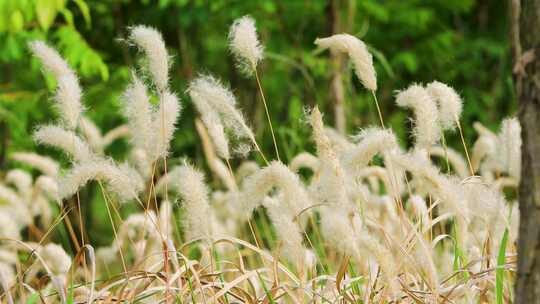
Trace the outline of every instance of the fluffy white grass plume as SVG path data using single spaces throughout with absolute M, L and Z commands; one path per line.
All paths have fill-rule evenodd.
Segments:
M 272 161 L 268 166 L 258 171 L 247 178 L 243 184 L 243 190 L 241 196 L 241 211 L 247 219 L 256 207 L 261 204 L 268 193 L 276 187 L 282 196 L 281 200 L 283 203 L 283 212 L 296 216 L 300 214 L 302 210 L 310 206 L 310 200 L 303 184 L 298 176 L 288 169 L 289 168 L 279 161 Z
M 415 138 L 415 148 L 420 149 L 426 149 L 437 143 L 440 137 L 440 132 L 438 116 L 438 110 L 435 102 L 425 89 L 419 85 L 415 84 L 400 92 L 396 95 L 396 102 L 398 106 L 406 108 L 411 108 L 415 116 L 414 134 Z
M 498 155 L 500 155 L 500 162 L 503 168 L 507 171 L 509 175 L 515 178 L 519 181 L 521 169 L 521 147 L 522 143 L 521 136 L 521 126 L 517 118 L 508 118 L 503 120 L 499 136 L 499 145 L 500 151 Z
M 313 137 L 316 144 L 318 156 L 321 164 L 320 169 L 320 178 L 317 184 L 317 192 L 318 200 L 327 204 L 333 205 L 333 207 L 345 207 L 349 208 L 350 203 L 348 199 L 347 194 L 345 178 L 345 174 L 341 165 L 333 149 L 328 137 L 326 136 L 321 114 L 316 106 L 311 112 L 310 117 L 310 121 L 313 131 Z
M 412 212 L 415 216 L 417 220 L 421 221 L 423 226 L 425 226 L 429 224 L 429 215 L 426 201 L 420 196 L 418 195 L 413 195 L 409 198 L 407 206 Z
M 234 21 L 230 28 L 229 35 L 229 47 L 238 62 L 238 65 L 242 71 L 249 75 L 256 69 L 257 65 L 263 58 L 263 48 L 259 41 L 255 25 L 255 21 L 249 16 L 244 16 Z
M 398 148 L 397 139 L 391 130 L 375 128 L 368 128 L 363 130 L 356 136 L 357 144 L 349 150 L 344 152 L 343 158 L 344 166 L 352 171 L 360 169 L 368 165 L 375 155 L 389 151 L 394 150 Z
M 349 34 L 337 34 L 326 38 L 319 38 L 315 40 L 315 44 L 324 49 L 330 48 L 333 51 L 347 53 L 353 63 L 357 77 L 359 78 L 366 89 L 373 91 L 377 91 L 377 84 L 376 73 L 373 65 L 373 61 L 372 57 L 363 41 Z
M 457 217 L 458 221 L 467 221 L 469 218 L 469 209 L 467 206 L 463 188 L 457 181 L 441 174 L 438 169 L 431 164 L 427 159 L 418 153 L 410 153 L 406 154 L 396 154 L 391 156 L 394 162 L 399 166 L 410 172 L 414 177 L 422 179 L 429 184 L 428 191 L 441 200 L 443 209 L 452 213 Z
M 159 108 L 154 114 L 154 117 L 152 129 L 157 133 L 153 138 L 154 147 L 150 156 L 151 159 L 156 159 L 160 157 L 166 157 L 169 151 L 170 143 L 173 137 L 177 120 L 180 114 L 181 108 L 176 95 L 169 92 L 164 92 L 161 97 Z
M 439 112 L 439 121 L 443 130 L 450 130 L 456 127 L 462 112 L 463 106 L 462 100 L 458 93 L 452 88 L 445 84 L 437 81 L 427 84 L 426 90 L 437 103 Z
M 189 241 L 200 238 L 208 241 L 212 236 L 210 216 L 209 195 L 209 191 L 205 183 L 204 175 L 199 171 L 190 165 L 186 164 L 176 168 L 178 177 L 177 181 L 177 189 L 182 198 L 183 206 L 186 213 L 185 220 L 185 229 L 186 239 Z
M 463 179 L 469 176 L 469 173 L 466 161 L 459 153 L 449 147 L 434 146 L 429 149 L 430 156 L 436 156 L 442 159 L 446 159 L 447 158 L 452 167 L 458 176 Z
M 167 156 L 171 140 L 174 133 L 177 120 L 180 114 L 181 108 L 176 95 L 166 90 L 160 94 L 160 102 L 158 108 L 154 109 L 150 103 L 144 84 L 133 73 L 133 81 L 124 92 L 122 97 L 123 101 L 123 111 L 128 120 L 128 125 L 132 139 L 132 143 L 136 149 L 141 149 L 145 152 L 150 162 L 157 160 L 158 158 Z
M 25 205 L 21 198 L 13 189 L 2 184 L 0 184 L 0 204 L 16 206 Z
M 58 182 L 59 192 L 59 198 L 64 199 L 74 194 L 82 187 L 92 180 L 102 181 L 112 193 L 117 194 L 122 203 L 136 198 L 138 194 L 143 188 L 143 181 L 139 174 L 133 169 L 126 165 L 118 166 L 109 160 L 91 160 L 79 164 L 75 164 L 65 175 L 60 177 Z
M 135 168 L 140 175 L 144 178 L 147 179 L 151 176 L 153 168 L 151 161 L 149 160 L 145 151 L 141 149 L 132 149 L 129 156 L 129 162 L 133 164 L 134 164 Z
M 259 170 L 260 168 L 258 164 L 256 162 L 252 161 L 243 161 L 236 171 L 236 179 L 239 184 L 243 182 L 245 178 L 253 174 Z
M 303 264 L 303 260 L 305 256 L 305 249 L 302 243 L 303 239 L 302 233 L 298 225 L 294 220 L 294 214 L 290 214 L 282 209 L 284 209 L 280 204 L 280 198 L 273 198 L 267 197 L 263 200 L 263 204 L 266 208 L 271 221 L 275 228 L 278 239 L 282 245 L 281 250 L 283 254 L 294 266 L 299 267 Z
M 28 197 L 31 193 L 31 189 L 33 180 L 31 175 L 25 171 L 18 169 L 13 169 L 8 172 L 5 178 L 5 181 L 10 184 L 14 185 L 18 193 L 23 197 Z
M 140 79 L 134 74 L 132 76 L 133 79 L 131 84 L 127 88 L 122 95 L 123 107 L 123 112 L 127 119 L 131 135 L 131 141 L 135 148 L 147 151 L 151 148 L 152 138 L 153 133 L 151 129 L 152 123 L 152 108 L 146 90 L 146 88 Z
M 334 129 L 330 127 L 325 126 L 324 129 L 324 133 L 331 143 L 333 149 L 337 155 L 341 155 L 343 152 L 354 147 L 353 143 L 349 141 L 349 139 Z
M 493 246 L 490 251 L 492 256 L 496 256 L 496 247 L 498 246 L 505 228 L 509 227 L 506 219 L 507 214 L 503 213 L 506 211 L 506 202 L 501 192 L 495 190 L 482 182 L 481 178 L 471 178 L 465 183 L 464 187 L 468 203 L 468 207 L 471 211 L 472 217 L 470 228 L 475 237 L 470 239 L 478 240 L 477 247 L 482 248 L 488 234 L 492 241 L 489 243 Z
M 478 134 L 479 134 L 481 138 L 483 136 L 492 137 L 494 138 L 498 136 L 492 131 L 481 123 L 479 122 L 474 122 L 473 125 L 473 127 Z
M 315 174 L 317 174 L 319 169 L 320 163 L 318 158 L 312 154 L 308 152 L 302 152 L 298 154 L 290 161 L 289 167 L 292 171 L 296 173 L 302 168 L 307 168 L 311 170 Z
M 57 89 L 54 97 L 57 103 L 56 107 L 66 128 L 73 130 L 77 127 L 78 121 L 83 110 L 81 103 L 81 96 L 82 94 L 77 77 L 65 61 L 61 57 L 58 52 L 41 41 L 33 41 L 28 44 L 34 56 L 40 59 L 46 70 L 54 75 L 57 81 Z
M 64 152 L 76 162 L 81 162 L 89 160 L 95 157 L 94 153 L 91 150 L 87 143 L 74 133 L 74 132 L 66 130 L 60 127 L 51 125 L 44 125 L 46 126 L 41 126 L 33 134 L 34 139 L 37 143 L 46 145 L 60 149 Z
M 66 253 L 62 247 L 58 245 L 53 243 L 49 243 L 48 245 L 42 246 L 38 249 L 38 253 L 46 263 L 52 273 L 56 275 L 67 275 L 72 263 L 70 256 Z
M 360 169 L 355 175 L 356 177 L 360 179 L 365 178 L 375 177 L 376 185 L 378 186 L 379 179 L 381 181 L 382 181 L 385 186 L 386 190 L 389 191 L 392 189 L 391 178 L 390 180 L 390 175 L 387 168 L 382 167 L 378 166 L 367 166 L 367 167 Z
M 51 158 L 34 153 L 22 152 L 17 152 L 12 154 L 10 158 L 15 161 L 23 163 L 37 169 L 44 174 L 53 177 L 57 176 L 59 171 L 59 167 L 58 163 Z
M 168 74 L 169 66 L 167 50 L 161 34 L 153 28 L 141 25 L 131 27 L 130 32 L 129 39 L 137 45 L 144 52 L 148 59 L 148 68 L 153 78 L 155 84 L 159 91 L 162 92 L 166 91 L 168 87 Z
M 28 208 L 26 203 L 15 191 L 8 187 L 0 183 L 0 213 L 5 213 L 10 215 L 19 230 L 28 225 L 32 222 L 32 214 Z
M 234 191 L 238 190 L 234 176 L 232 176 L 227 166 L 220 160 L 216 158 L 210 161 L 213 163 L 208 165 L 212 170 L 223 183 L 228 190 Z
M 190 95 L 198 112 L 200 113 L 202 121 L 208 131 L 208 134 L 212 141 L 215 149 L 218 156 L 226 160 L 231 158 L 229 146 L 229 142 L 225 133 L 225 129 L 222 123 L 218 112 L 213 109 L 208 102 L 204 99 L 199 97 L 194 91 L 190 91 Z
M 0 212 L 0 236 L 5 237 L 3 238 L 19 239 L 20 235 L 19 234 L 19 228 L 16 222 L 11 214 L 7 212 Z
M 104 148 L 108 146 L 116 140 L 120 138 L 127 137 L 131 135 L 130 128 L 126 125 L 121 125 L 119 126 L 114 128 L 110 130 L 103 135 L 102 142 L 102 147 Z
M 101 131 L 94 122 L 85 116 L 81 116 L 80 120 L 79 125 L 80 130 L 87 142 L 94 152 L 99 153 L 102 151 L 102 135 Z
M 251 144 L 256 146 L 255 138 L 252 130 L 248 127 L 242 114 L 236 107 L 236 100 L 232 92 L 220 83 L 220 81 L 209 75 L 203 75 L 198 77 L 190 83 L 188 91 L 191 97 L 202 117 L 202 119 L 208 129 L 210 134 L 212 134 L 211 128 L 221 132 L 220 128 L 217 124 L 221 123 L 226 130 L 230 130 L 235 140 L 247 139 Z M 215 143 L 217 151 L 226 150 L 224 146 L 219 149 L 218 144 Z M 223 140 L 219 139 L 217 135 L 213 140 L 220 140 L 217 142 L 223 145 Z M 216 121 L 219 114 L 220 122 Z
M 41 191 L 47 195 L 50 199 L 54 200 L 59 201 L 58 189 L 58 185 L 56 180 L 54 178 L 47 176 L 41 176 L 36 179 L 34 186 L 35 187 L 40 191 Z
M 345 174 L 328 138 L 326 135 L 320 111 L 315 107 L 311 112 L 310 117 L 310 121 L 313 131 L 313 138 L 316 144 L 317 150 L 317 154 L 320 160 L 320 177 L 314 186 L 313 190 L 315 199 L 314 204 L 320 203 L 324 205 L 321 210 L 321 228 L 324 237 L 340 251 L 343 252 L 360 260 L 358 234 L 361 230 L 362 224 L 359 218 L 356 206 L 350 202 L 347 191 L 346 186 Z
M 497 137 L 493 136 L 494 137 L 488 136 L 482 136 L 474 143 L 472 151 L 471 164 L 474 172 L 477 172 L 480 167 L 483 160 L 487 158 L 487 159 L 491 159 L 495 156 L 497 148 L 498 143 L 497 142 Z M 493 162 L 493 160 L 490 161 Z

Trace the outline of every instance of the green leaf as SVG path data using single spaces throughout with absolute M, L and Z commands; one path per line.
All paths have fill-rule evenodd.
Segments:
M 57 5 L 56 1 L 52 0 L 37 0 L 35 4 L 35 9 L 37 13 L 37 18 L 40 26 L 44 31 L 48 30 L 54 21 L 58 12 Z
M 509 233 L 508 228 L 506 228 L 503 235 L 499 249 L 497 260 L 496 279 L 496 304 L 503 304 L 504 277 L 504 269 L 506 248 L 508 239 L 508 235 Z
M 91 19 L 90 10 L 88 6 L 84 0 L 74 0 L 82 14 L 86 24 L 87 28 L 90 28 L 91 26 Z
M 73 27 L 74 25 L 73 19 L 73 15 L 70 11 L 66 9 L 62 9 L 60 12 L 66 21 L 66 22 L 68 25 Z
M 16 10 L 11 14 L 10 21 L 10 31 L 13 32 L 17 32 L 21 31 L 24 27 L 24 18 L 22 13 L 20 10 Z

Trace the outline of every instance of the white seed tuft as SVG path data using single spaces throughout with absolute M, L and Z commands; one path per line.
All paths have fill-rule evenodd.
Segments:
M 437 103 L 439 112 L 438 111 L 440 124 L 443 130 L 452 130 L 457 126 L 463 107 L 463 103 L 461 98 L 457 92 L 452 88 L 445 84 L 437 81 L 435 81 L 427 85 L 426 89 L 428 93 Z
M 168 87 L 168 80 L 169 66 L 167 50 L 161 34 L 156 30 L 154 28 L 141 25 L 130 28 L 129 39 L 133 42 L 144 52 L 148 59 L 148 68 L 153 78 L 154 83 L 158 89 L 159 92 L 165 92 Z
M 81 162 L 89 160 L 95 157 L 89 146 L 78 136 L 73 132 L 57 126 L 49 125 L 40 126 L 33 134 L 34 140 L 41 144 L 43 144 L 60 149 L 64 152 L 76 162 Z
M 410 86 L 405 90 L 399 92 L 396 97 L 396 102 L 398 106 L 406 108 L 411 108 L 415 116 L 414 137 L 415 135 L 415 148 L 420 149 L 427 149 L 438 142 L 440 136 L 440 132 L 438 116 L 438 112 L 436 104 L 426 90 L 422 86 L 414 84 Z
M 59 170 L 59 166 L 57 162 L 52 159 L 51 158 L 34 153 L 22 152 L 18 152 L 11 155 L 11 159 L 25 164 L 37 169 L 44 174 L 53 177 L 57 176 Z
M 75 164 L 64 176 L 61 176 L 58 182 L 59 192 L 59 198 L 64 199 L 74 194 L 91 180 L 96 180 L 104 182 L 109 190 L 120 198 L 121 202 L 131 200 L 136 198 L 138 194 L 143 188 L 143 183 L 142 179 L 136 171 L 126 165 L 118 166 L 109 160 L 91 160 L 79 164 Z
M 256 68 L 258 63 L 263 59 L 263 48 L 258 38 L 254 19 L 249 16 L 244 16 L 234 21 L 230 28 L 229 35 L 229 47 L 238 62 L 238 65 L 242 72 L 246 73 L 248 75 L 252 74 Z
M 349 34 L 337 34 L 326 38 L 319 38 L 315 40 L 315 44 L 324 49 L 329 49 L 333 51 L 347 53 L 353 63 L 357 77 L 359 78 L 366 89 L 375 92 L 377 89 L 377 84 L 376 73 L 373 65 L 373 61 L 372 57 L 363 41 Z
M 67 129 L 73 130 L 77 127 L 79 119 L 83 110 L 81 103 L 82 92 L 76 75 L 58 53 L 58 52 L 41 41 L 32 41 L 29 45 L 32 52 L 36 57 L 40 59 L 46 70 L 54 75 L 57 81 L 57 90 L 54 98 L 57 104 L 56 108 L 60 114 L 62 122 Z

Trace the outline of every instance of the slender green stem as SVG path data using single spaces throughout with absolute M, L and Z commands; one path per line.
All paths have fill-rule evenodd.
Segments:
M 276 140 L 275 135 L 271 121 L 271 120 L 265 97 L 260 80 L 256 67 L 253 67 L 257 84 L 261 97 L 265 110 L 267 119 L 269 124 L 272 137 L 275 150 L 277 159 L 281 161 L 277 145 L 277 141 Z

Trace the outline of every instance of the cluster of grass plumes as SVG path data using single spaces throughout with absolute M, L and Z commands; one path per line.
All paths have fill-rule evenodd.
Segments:
M 416 84 L 396 93 L 396 105 L 412 109 L 414 145 L 408 152 L 380 117 L 381 126 L 367 126 L 355 136 L 344 136 L 324 124 L 323 116 L 317 107 L 306 111 L 307 127 L 311 128 L 315 153 L 301 152 L 287 164 L 280 161 L 276 142 L 276 161 L 266 157 L 236 102 L 234 94 L 215 76 L 202 75 L 191 81 L 187 92 L 201 117 L 194 119 L 210 173 L 206 174 L 185 159 L 179 165 L 167 166 L 170 146 L 181 105 L 168 85 L 169 57 L 160 33 L 147 26 L 130 27 L 129 41 L 143 51 L 146 65 L 134 74 L 121 99 L 127 123 L 104 134 L 83 112 L 82 92 L 75 74 L 54 50 L 41 42 L 31 43 L 31 50 L 57 79 L 56 106 L 60 118 L 58 124 L 37 127 L 34 136 L 36 142 L 64 151 L 71 163 L 62 169 L 56 161 L 41 155 L 20 152 L 11 155 L 12 162 L 36 169 L 34 174 L 17 168 L 6 173 L 0 184 L 0 280 L 2 301 L 13 303 L 39 298 L 45 302 L 112 303 L 121 301 L 199 303 L 353 303 L 471 303 L 509 300 L 514 273 L 518 210 L 507 194 L 519 184 L 520 124 L 513 118 L 505 120 L 498 135 L 477 123 L 478 139 L 469 150 L 464 143 L 455 150 L 446 146 L 443 133 L 461 129 L 459 122 L 463 100 L 450 86 L 435 81 L 426 85 Z M 113 232 L 112 243 L 96 249 L 86 237 L 81 202 L 78 191 L 93 180 L 99 187 Z M 232 24 L 229 45 L 243 72 L 255 75 L 263 99 L 257 67 L 264 55 L 252 18 L 243 17 Z M 376 99 L 377 80 L 371 56 L 364 42 L 351 35 L 342 34 L 314 41 L 320 47 L 349 54 L 358 78 Z M 132 146 L 126 160 L 115 160 L 103 154 L 107 145 L 125 136 Z M 70 255 L 51 238 L 51 231 L 65 226 L 74 254 Z M 140 211 L 121 219 L 119 209 L 128 203 Z M 313 172 L 309 176 L 299 175 L 300 168 Z M 248 159 L 259 154 L 262 164 Z M 153 96 L 159 101 L 155 106 L 150 100 Z M 78 219 L 76 230 L 70 219 Z M 210 188 L 209 176 L 215 180 Z

